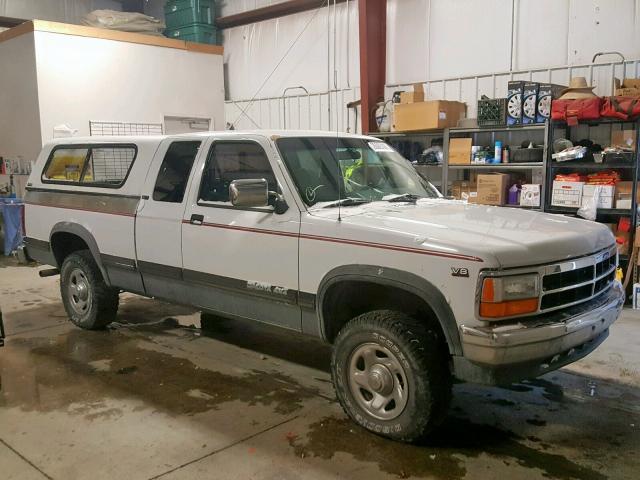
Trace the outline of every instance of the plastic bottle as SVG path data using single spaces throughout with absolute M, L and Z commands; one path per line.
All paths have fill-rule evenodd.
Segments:
M 510 150 L 508 146 L 506 146 L 503 148 L 502 155 L 502 163 L 509 163 Z
M 496 163 L 500 163 L 502 159 L 502 142 L 500 141 L 496 141 L 495 144 L 495 149 L 494 158 Z

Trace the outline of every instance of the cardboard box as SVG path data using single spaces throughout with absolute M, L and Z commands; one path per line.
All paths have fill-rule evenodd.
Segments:
M 523 184 L 521 188 L 520 197 L 520 205 L 525 206 L 540 207 L 541 185 L 539 184 Z
M 619 79 L 615 79 L 615 95 L 617 96 L 640 97 L 640 79 L 624 78 L 621 85 Z
M 482 174 L 478 175 L 477 192 L 477 203 L 488 205 L 504 205 L 506 202 L 507 194 L 507 190 L 510 178 L 508 174 L 496 173 L 491 173 L 489 174 Z
M 628 129 L 630 130 L 613 130 L 611 133 L 611 146 L 622 146 L 628 148 L 633 148 L 635 151 L 636 141 L 636 134 L 635 130 Z
M 622 209 L 632 209 L 632 203 L 633 181 L 621 181 L 616 184 L 615 191 L 615 208 Z M 636 193 L 636 203 L 640 204 L 640 188 Z
M 460 200 L 468 198 L 471 192 L 477 192 L 477 185 L 469 181 L 463 180 L 464 181 L 458 180 L 453 182 L 452 187 L 452 196 L 456 199 Z
M 614 91 L 615 96 L 636 97 L 640 97 L 640 88 L 619 88 Z
M 640 89 L 640 79 L 638 78 L 624 78 L 621 87 L 624 88 L 635 88 Z
M 553 183 L 552 192 L 551 205 L 555 206 L 580 208 L 582 199 L 582 193 L 584 182 L 572 182 L 558 181 L 554 180 Z
M 413 103 L 420 102 L 424 102 L 425 95 L 424 94 L 424 88 L 422 83 L 413 84 L 413 91 L 405 92 L 400 92 L 400 103 L 403 104 Z
M 524 81 L 508 81 L 507 108 L 507 125 L 516 125 L 522 123 L 522 99 L 524 87 Z
M 526 82 L 523 87 L 522 108 L 522 124 L 532 124 L 536 123 L 537 98 L 539 89 L 539 84 L 535 82 Z
M 448 162 L 453 165 L 466 164 L 471 164 L 472 138 L 451 138 L 449 145 Z
M 614 202 L 614 195 L 615 187 L 612 185 L 584 185 L 582 193 L 581 205 L 584 206 L 588 201 L 592 199 L 594 194 L 597 187 L 600 187 L 600 193 L 597 204 L 597 208 L 613 208 Z
M 465 192 L 462 193 L 462 200 L 466 200 L 469 203 L 478 203 L 478 195 L 477 191 L 472 190 L 467 193 Z
M 635 283 L 633 284 L 632 297 L 632 308 L 635 309 L 640 309 L 640 283 Z
M 458 121 L 466 115 L 466 104 L 461 102 L 437 100 L 423 102 L 403 104 L 396 104 L 394 110 L 394 131 L 402 132 L 417 131 L 455 127 Z

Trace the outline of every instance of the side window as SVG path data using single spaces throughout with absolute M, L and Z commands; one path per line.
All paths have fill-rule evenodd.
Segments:
M 101 145 L 84 146 L 67 146 L 55 149 L 52 153 L 42 176 L 43 181 L 53 183 L 70 183 L 109 187 L 121 187 L 126 178 L 137 153 L 135 146 L 123 146 Z
M 49 161 L 46 169 L 43 175 L 43 179 L 65 182 L 79 182 L 84 168 L 89 150 L 88 148 L 61 148 L 54 151 Z
M 153 193 L 153 200 L 163 202 L 181 203 L 183 200 L 187 184 L 193 164 L 201 144 L 201 141 L 176 141 L 169 146 L 162 163 L 156 181 Z
M 199 200 L 205 201 L 230 203 L 229 196 L 229 186 L 232 181 L 240 179 L 267 179 L 269 191 L 277 191 L 277 183 L 269 162 L 267 155 L 264 150 L 259 144 L 252 142 L 215 142 L 211 148 L 204 170 L 199 195 Z

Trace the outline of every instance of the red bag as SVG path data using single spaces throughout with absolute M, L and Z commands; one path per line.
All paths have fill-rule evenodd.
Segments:
M 602 117 L 618 118 L 623 120 L 627 120 L 636 116 L 640 115 L 640 98 L 632 97 L 613 96 L 604 98 L 601 110 Z
M 601 97 L 590 97 L 592 98 L 556 100 L 552 100 L 552 109 L 551 116 L 553 120 L 563 120 L 572 125 L 576 125 L 578 120 L 595 120 L 600 118 Z

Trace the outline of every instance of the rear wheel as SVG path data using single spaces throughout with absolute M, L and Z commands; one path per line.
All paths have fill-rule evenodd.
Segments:
M 415 442 L 427 436 L 445 418 L 451 396 L 451 376 L 449 370 L 446 348 L 436 331 L 399 312 L 384 310 L 367 312 L 349 321 L 339 333 L 335 343 L 332 358 L 332 374 L 337 396 L 345 411 L 353 420 L 372 432 L 400 441 Z
M 105 282 L 100 271 L 91 254 L 88 250 L 81 250 L 68 255 L 63 261 L 60 280 L 61 295 L 65 309 L 71 321 L 76 325 L 82 328 L 91 330 L 102 329 L 115 320 L 119 302 L 119 290 L 108 286 Z

